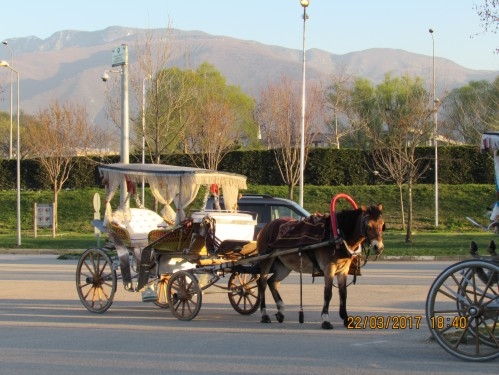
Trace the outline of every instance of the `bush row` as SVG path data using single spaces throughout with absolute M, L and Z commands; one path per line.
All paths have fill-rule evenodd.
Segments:
M 305 171 L 305 184 L 321 186 L 352 185 L 371 185 L 383 182 L 376 180 L 371 154 L 367 151 L 348 149 L 318 149 L 310 150 Z M 450 146 L 438 148 L 438 169 L 439 183 L 455 185 L 466 184 L 491 184 L 495 183 L 493 161 L 490 155 L 480 153 L 476 147 L 468 146 Z M 219 165 L 220 170 L 247 175 L 249 184 L 279 186 L 283 184 L 272 149 L 261 151 L 235 151 L 228 154 Z M 119 163 L 119 156 L 89 158 L 79 157 L 65 186 L 69 189 L 91 187 L 97 187 L 101 185 L 97 167 L 99 163 Z M 21 160 L 21 189 L 42 190 L 52 188 L 47 174 L 36 160 Z M 0 160 L 0 190 L 14 189 L 16 185 L 16 160 Z M 417 149 L 417 157 L 425 161 L 430 166 L 417 182 L 427 184 L 433 184 L 435 179 L 434 166 L 434 150 L 431 146 Z M 186 155 L 168 155 L 166 163 L 176 165 L 194 166 Z M 140 156 L 131 155 L 130 162 L 140 162 Z

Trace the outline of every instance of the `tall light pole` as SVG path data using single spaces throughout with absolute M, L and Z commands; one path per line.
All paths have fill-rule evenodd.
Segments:
M 300 4 L 303 8 L 303 53 L 302 76 L 302 101 L 301 116 L 300 139 L 300 167 L 299 190 L 299 205 L 303 207 L 304 183 L 304 175 L 305 153 L 305 120 L 306 98 L 306 55 L 305 51 L 306 29 L 306 21 L 308 17 L 306 10 L 309 5 L 310 1 L 308 0 L 300 0 Z
M 12 159 L 13 153 L 12 154 L 13 140 L 13 90 L 12 75 L 12 71 L 11 69 L 10 76 L 10 122 L 9 143 L 9 159 Z M 13 66 L 13 53 L 7 41 L 3 41 L 2 44 L 4 44 L 8 49 L 11 55 L 10 66 Z
M 128 45 L 123 44 L 112 50 L 112 67 L 121 67 L 121 70 L 117 71 L 111 70 L 106 70 L 101 78 L 105 83 L 109 78 L 108 72 L 117 73 L 121 73 L 121 122 L 120 157 L 120 162 L 124 164 L 129 164 L 129 97 L 128 90 L 129 92 L 128 83 Z M 128 201 L 126 199 L 126 182 L 124 178 L 120 187 L 120 205 L 128 205 Z
M 145 164 L 145 127 L 146 123 L 145 119 L 146 101 L 146 88 L 145 84 L 147 80 L 149 80 L 153 77 L 149 74 L 147 77 L 143 78 L 142 87 L 142 164 Z M 144 204 L 145 200 L 145 186 L 144 177 L 142 177 L 142 204 Z
M 21 156 L 20 147 L 20 76 L 19 72 L 9 65 L 8 61 L 0 61 L 0 67 L 4 67 L 9 68 L 13 72 L 17 74 L 17 128 L 16 153 L 16 218 L 17 240 L 17 246 L 21 246 L 21 218 L 20 195 L 20 160 Z
M 435 168 L 435 227 L 438 227 L 439 223 L 439 201 L 438 194 L 439 196 L 438 179 L 438 139 L 437 141 L 438 133 L 438 127 L 437 122 L 438 112 L 439 100 L 436 96 L 436 81 L 435 58 L 435 42 L 433 34 L 434 30 L 430 28 L 429 30 L 432 40 L 432 77 L 433 99 L 433 138 L 435 153 L 434 170 Z

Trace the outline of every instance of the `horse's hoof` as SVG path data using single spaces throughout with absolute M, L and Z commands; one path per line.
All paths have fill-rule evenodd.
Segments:
M 328 321 L 324 321 L 321 326 L 321 328 L 329 330 L 333 329 L 333 325 L 329 322 Z
M 282 323 L 284 320 L 284 314 L 280 313 L 282 312 L 277 312 L 275 315 L 276 318 L 279 323 Z
M 345 327 L 349 328 L 351 324 L 351 319 L 347 319 L 349 318 L 345 319 L 344 320 L 343 322 Z
M 261 323 L 271 323 L 271 320 L 268 315 L 263 315 L 261 318 Z

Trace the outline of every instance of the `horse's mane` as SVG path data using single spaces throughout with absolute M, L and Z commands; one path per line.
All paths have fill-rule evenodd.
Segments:
M 363 211 L 367 211 L 368 214 L 372 220 L 378 220 L 381 215 L 381 211 L 378 206 L 372 205 L 366 208 L 359 208 L 352 210 L 343 210 L 337 214 L 337 220 L 338 226 L 342 233 L 343 238 L 348 241 L 355 234 L 355 230 L 358 219 L 362 215 Z
M 343 210 L 336 214 L 337 218 L 337 222 L 338 226 L 341 231 L 342 237 L 347 241 L 353 236 L 356 225 L 360 215 L 362 215 L 362 208 L 351 210 Z

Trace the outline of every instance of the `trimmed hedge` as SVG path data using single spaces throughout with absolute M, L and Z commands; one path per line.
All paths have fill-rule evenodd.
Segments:
M 306 185 L 331 186 L 371 185 L 376 183 L 372 165 L 372 158 L 368 151 L 349 149 L 332 149 L 319 148 L 310 150 L 306 167 L 304 172 Z M 439 183 L 455 185 L 468 184 L 495 184 L 492 155 L 480 153 L 477 147 L 469 146 L 438 147 L 438 167 Z M 281 186 L 283 183 L 271 149 L 261 151 L 235 151 L 227 154 L 219 166 L 219 170 L 234 172 L 248 176 L 248 184 Z M 97 168 L 98 163 L 119 163 L 119 156 L 90 158 L 80 157 L 64 188 L 75 188 L 98 187 L 101 183 Z M 44 190 L 51 188 L 47 174 L 35 160 L 21 160 L 21 189 Z M 0 190 L 16 189 L 16 160 L 0 160 Z M 418 182 L 422 184 L 434 184 L 434 147 L 424 147 L 417 150 L 418 157 L 429 162 L 429 168 Z M 193 166 L 187 155 L 176 154 L 167 156 L 167 164 Z M 140 162 L 141 156 L 131 155 L 130 162 Z

